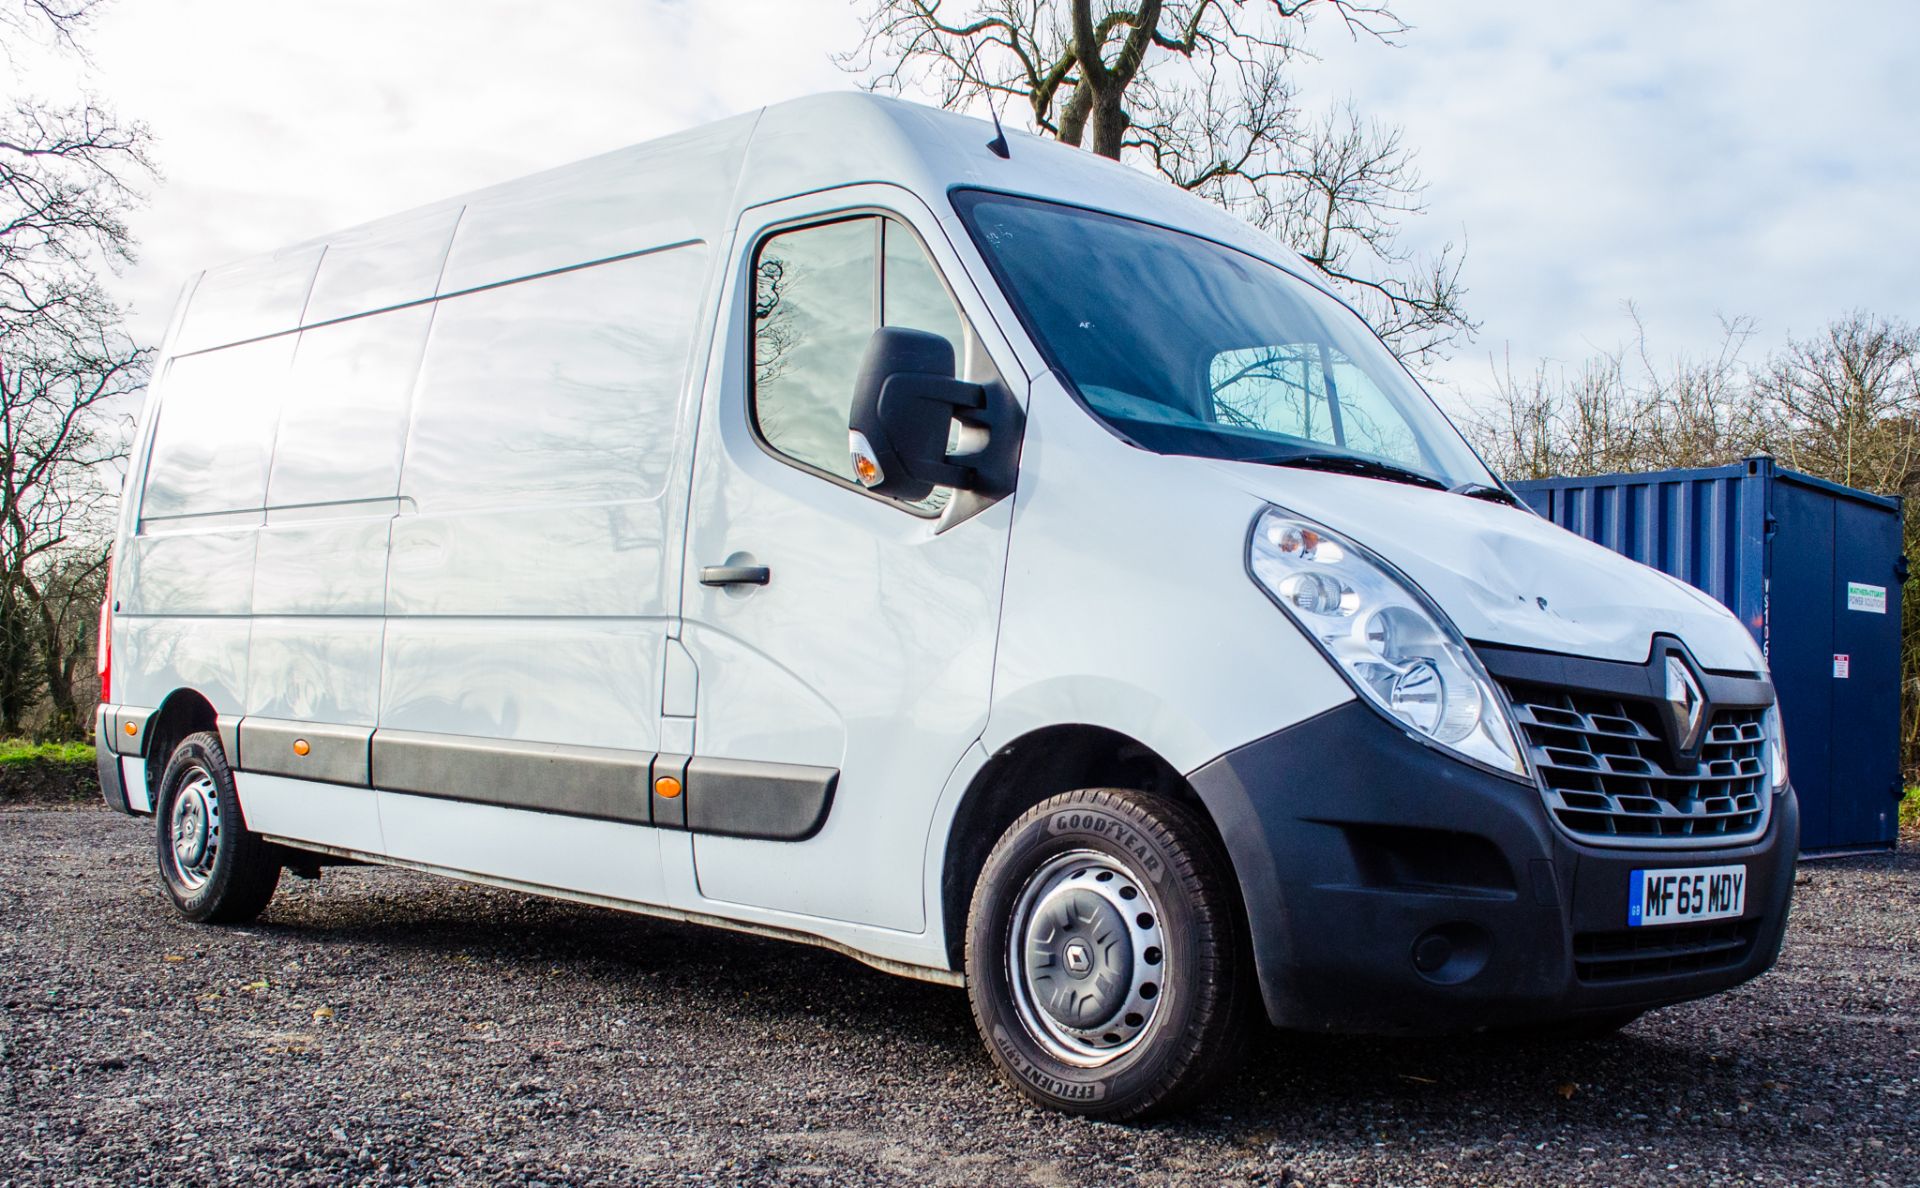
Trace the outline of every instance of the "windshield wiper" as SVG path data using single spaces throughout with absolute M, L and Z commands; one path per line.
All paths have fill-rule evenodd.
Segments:
M 1450 493 L 1500 504 L 1525 509 L 1525 505 L 1509 491 L 1502 487 L 1473 481 L 1469 481 L 1450 488 Z
M 1388 463 L 1342 453 L 1304 452 L 1237 458 L 1231 460 L 1257 464 L 1329 471 L 1429 488 L 1443 491 L 1449 489 L 1445 483 L 1427 474 Z

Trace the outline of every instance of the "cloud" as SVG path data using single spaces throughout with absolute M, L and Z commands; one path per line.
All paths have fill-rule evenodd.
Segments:
M 1918 318 L 1909 207 L 1920 186 L 1920 142 L 1910 132 L 1920 76 L 1906 60 L 1920 33 L 1920 7 L 1907 0 L 1862 0 L 1839 11 L 1771 0 L 1607 5 L 1542 4 L 1536 0 L 1399 0 L 1395 7 L 1415 26 L 1399 49 L 1349 39 L 1332 20 L 1318 20 L 1309 39 L 1322 60 L 1301 67 L 1304 91 L 1404 125 L 1430 184 L 1428 214 L 1407 226 L 1415 245 L 1466 239 L 1470 311 L 1484 323 L 1483 337 L 1439 373 L 1445 387 L 1484 388 L 1490 355 L 1575 360 L 1624 337 L 1623 301 L 1637 301 L 1661 352 L 1709 350 L 1722 314 L 1756 317 L 1762 347 L 1856 306 Z M 129 0 L 108 10 L 92 39 L 95 90 L 155 128 L 167 177 L 135 224 L 144 258 L 118 282 L 141 338 L 157 338 L 180 282 L 196 269 L 798 94 L 852 85 L 829 57 L 858 41 L 857 5 L 837 0 L 725 5 L 684 0 L 416 0 L 403 4 L 350 0 L 291 7 L 226 0 Z
M 1324 62 L 1306 72 L 1309 87 L 1350 88 L 1364 109 L 1404 125 L 1430 183 L 1430 215 L 1410 231 L 1417 242 L 1467 234 L 1469 307 L 1485 323 L 1481 342 L 1444 369 L 1443 379 L 1466 390 L 1485 386 L 1489 353 L 1575 360 L 1626 335 L 1621 303 L 1636 301 L 1662 353 L 1710 350 L 1722 315 L 1755 317 L 1761 346 L 1812 330 L 1855 305 L 1911 318 L 1919 314 L 1908 261 L 1915 238 L 1904 210 L 1920 182 L 1920 156 L 1908 126 L 1920 96 L 1920 76 L 1900 64 L 1920 30 L 1920 7 L 1894 0 L 1848 5 L 1844 19 L 1822 18 L 1803 5 L 1716 0 L 1632 6 L 1406 0 L 1397 8 L 1416 25 L 1400 49 L 1323 38 Z
M 182 280 L 199 269 L 802 93 L 850 85 L 828 54 L 857 38 L 857 24 L 846 4 L 737 5 L 587 2 L 535 4 L 517 0 L 417 0 L 404 4 L 351 0 L 293 7 L 226 0 L 142 0 L 109 8 L 90 40 L 93 90 L 154 128 L 166 177 L 132 225 L 142 244 L 141 260 L 115 286 L 133 308 L 133 330 L 146 342 L 159 338 Z M 40 90 L 51 91 L 51 71 L 43 66 Z

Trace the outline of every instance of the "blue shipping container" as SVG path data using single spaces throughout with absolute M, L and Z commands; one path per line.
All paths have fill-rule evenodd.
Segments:
M 1899 748 L 1901 585 L 1907 570 L 1902 552 L 1901 503 L 1778 467 L 1771 457 L 1762 456 L 1724 467 L 1513 483 L 1514 489 L 1548 520 L 1589 539 L 1689 583 L 1725 604 L 1748 626 L 1768 657 L 1786 725 L 1789 770 L 1802 808 L 1803 854 L 1891 847 L 1897 841 L 1897 805 L 1902 788 Z

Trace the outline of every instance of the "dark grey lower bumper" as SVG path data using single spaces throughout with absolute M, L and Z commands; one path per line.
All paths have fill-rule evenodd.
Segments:
M 131 812 L 118 754 L 113 750 L 113 715 L 109 706 L 101 705 L 96 710 L 95 740 L 97 772 L 103 798 L 108 806 L 120 812 Z
M 1722 991 L 1766 971 L 1775 960 L 1784 933 L 1798 836 L 1798 809 L 1791 789 L 1779 795 L 1766 836 L 1749 846 L 1679 851 L 1604 849 L 1576 844 L 1551 825 L 1535 787 L 1488 773 L 1420 744 L 1356 701 L 1221 757 L 1190 776 L 1227 842 L 1242 889 L 1262 995 L 1273 1022 L 1289 1027 L 1376 1032 L 1437 1033 L 1658 1006 Z M 1632 869 L 1732 864 L 1748 867 L 1745 916 L 1722 923 L 1630 930 L 1626 924 L 1627 887 Z

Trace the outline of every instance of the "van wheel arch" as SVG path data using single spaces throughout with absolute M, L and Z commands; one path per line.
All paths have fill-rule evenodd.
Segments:
M 217 732 L 218 714 L 211 702 L 199 692 L 191 688 L 181 688 L 169 693 L 149 720 L 144 741 L 144 754 L 149 805 L 156 804 L 161 780 L 174 749 L 188 736 L 201 732 Z M 238 757 L 229 755 L 227 759 L 231 764 Z
M 964 969 L 966 922 L 976 882 L 996 841 L 1025 811 L 1058 794 L 1089 788 L 1129 789 L 1162 796 L 1191 808 L 1219 840 L 1218 826 L 1190 783 L 1156 751 L 1124 733 L 1088 724 L 1064 724 L 1036 729 L 1001 747 L 971 781 L 949 828 L 943 860 L 940 909 L 949 968 Z M 1244 907 L 1237 905 L 1241 929 L 1245 929 Z

